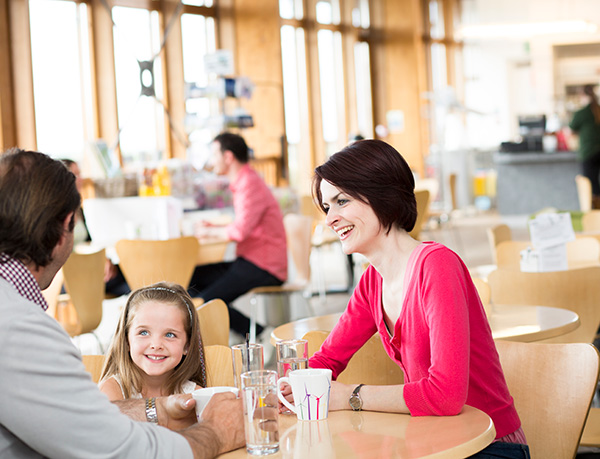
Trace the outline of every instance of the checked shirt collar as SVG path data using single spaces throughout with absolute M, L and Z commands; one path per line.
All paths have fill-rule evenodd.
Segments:
M 12 285 L 22 297 L 40 306 L 43 310 L 47 310 L 48 305 L 42 294 L 38 284 L 35 278 L 22 262 L 16 259 L 11 257 L 5 253 L 0 253 L 0 276 Z

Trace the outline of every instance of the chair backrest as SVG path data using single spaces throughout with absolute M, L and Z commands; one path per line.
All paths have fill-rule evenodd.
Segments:
M 491 305 L 490 307 L 491 297 L 491 288 L 487 281 L 481 278 L 476 277 L 472 279 L 480 298 L 485 311 L 488 316 L 491 311 Z
M 214 345 L 218 345 L 229 346 L 229 333 L 230 327 L 229 312 L 227 306 L 223 300 L 219 299 L 214 299 L 196 307 L 202 339 L 205 346 Z
M 66 290 L 77 313 L 80 326 L 78 330 L 79 334 L 87 333 L 96 329 L 102 320 L 103 304 L 105 289 L 104 278 L 105 258 L 105 249 L 90 253 L 83 253 L 73 252 L 69 257 L 63 267 L 65 286 Z
M 488 276 L 488 282 L 491 288 L 492 300 L 493 304 L 515 304 L 536 305 L 556 307 L 571 310 L 578 314 L 580 321 L 580 326 L 567 334 L 546 340 L 546 342 L 571 342 L 592 343 L 600 324 L 600 267 L 589 267 L 585 268 L 553 272 L 523 272 L 507 269 L 497 269 Z
M 57 318 L 57 314 L 56 310 L 59 298 L 64 282 L 64 273 L 61 267 L 56 274 L 51 283 L 42 293 L 48 305 L 47 313 L 53 317 Z
M 585 264 L 591 265 L 596 264 L 600 264 L 600 243 L 597 238 L 589 237 L 579 237 L 574 240 L 567 243 L 567 260 L 569 268 L 574 268 L 579 267 Z M 496 247 L 496 255 L 497 265 L 499 268 L 516 269 L 520 269 L 520 252 L 528 247 L 532 247 L 531 241 L 511 241 L 500 242 Z
M 455 210 L 458 209 L 457 198 L 457 192 L 456 188 L 457 180 L 457 174 L 455 173 L 450 173 L 448 176 L 448 181 L 451 200 L 451 204 L 452 208 L 451 210 Z
M 119 240 L 115 246 L 119 260 L 119 265 L 129 286 L 133 290 L 161 281 L 165 281 L 177 283 L 187 289 L 198 260 L 199 243 L 193 235 L 179 238 L 164 240 Z
M 224 386 L 235 386 L 233 374 L 233 367 L 232 352 L 229 347 L 220 345 L 210 345 L 204 347 L 206 363 L 207 377 L 207 387 Z
M 92 380 L 93 382 L 97 383 L 99 382 L 105 359 L 105 355 L 83 355 L 82 360 L 86 370 L 91 374 Z
M 284 216 L 283 221 L 285 229 L 288 249 L 293 266 L 291 270 L 289 269 L 291 277 L 287 281 L 293 281 L 297 283 L 305 283 L 310 281 L 310 262 L 311 242 L 313 227 L 313 219 L 308 216 L 290 213 Z
M 412 238 L 418 239 L 420 233 L 424 224 L 427 220 L 429 206 L 430 196 L 430 192 L 426 189 L 415 190 L 415 194 L 417 209 L 417 216 L 414 228 L 409 233 Z
M 600 231 L 600 210 L 590 210 L 583 214 L 581 219 L 582 227 L 582 231 Z
M 587 212 L 591 210 L 592 200 L 592 189 L 590 179 L 582 175 L 578 174 L 575 178 L 578 197 L 581 212 Z
M 524 343 L 504 341 L 495 341 L 509 390 L 513 398 L 533 458 L 574 458 L 576 453 L 598 379 L 599 363 L 598 351 L 590 344 L 574 343 L 566 344 Z
M 493 263 L 497 265 L 496 249 L 497 245 L 502 242 L 512 240 L 512 234 L 511 230 L 509 226 L 505 224 L 499 224 L 487 229 L 487 234 L 488 240 L 492 255 Z
M 337 381 L 346 384 L 356 384 L 383 385 L 402 384 L 404 380 L 404 375 L 400 367 L 393 361 L 389 358 L 382 345 L 380 336 L 376 332 L 355 354 L 350 360 L 345 370 L 338 375 Z M 308 350 L 309 356 L 312 356 L 321 346 L 329 334 L 327 331 L 310 331 L 302 337 L 308 341 Z

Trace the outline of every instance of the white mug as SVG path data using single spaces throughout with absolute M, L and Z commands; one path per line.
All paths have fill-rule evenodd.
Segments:
M 278 397 L 283 404 L 296 414 L 298 419 L 310 421 L 326 419 L 328 415 L 332 375 L 332 371 L 328 369 L 298 369 L 290 372 L 288 376 L 280 378 L 278 382 Z M 281 386 L 284 381 L 291 386 L 294 400 L 294 405 L 290 404 L 281 393 Z
M 196 402 L 196 406 L 195 408 L 198 422 L 200 420 L 202 412 L 214 394 L 222 392 L 233 392 L 237 397 L 238 389 L 234 387 L 220 386 L 215 387 L 210 387 L 197 389 L 192 392 L 192 396 Z

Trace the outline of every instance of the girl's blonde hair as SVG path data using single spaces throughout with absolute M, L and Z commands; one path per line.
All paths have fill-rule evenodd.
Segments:
M 181 393 L 183 385 L 188 379 L 206 388 L 206 373 L 204 351 L 200 331 L 198 317 L 191 298 L 185 289 L 177 283 L 160 282 L 134 291 L 130 296 L 119 320 L 102 372 L 100 381 L 116 374 L 120 377 L 125 398 L 130 398 L 132 394 L 132 388 L 138 393 L 142 392 L 142 372 L 131 358 L 128 337 L 128 332 L 138 307 L 146 302 L 154 301 L 176 305 L 183 312 L 188 351 L 183 357 L 181 362 L 177 365 L 167 381 L 167 390 L 169 394 Z

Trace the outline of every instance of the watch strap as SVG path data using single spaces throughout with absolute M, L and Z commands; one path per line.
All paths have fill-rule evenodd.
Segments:
M 158 424 L 158 421 L 156 405 L 156 399 L 157 398 L 153 397 L 152 398 L 146 399 L 146 416 L 147 420 L 149 423 Z

